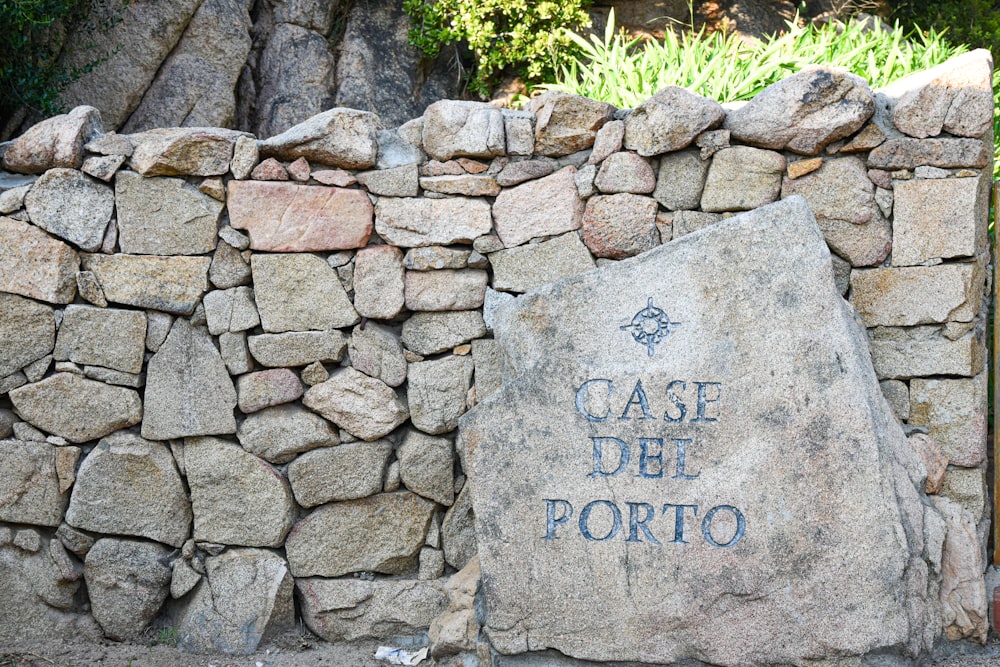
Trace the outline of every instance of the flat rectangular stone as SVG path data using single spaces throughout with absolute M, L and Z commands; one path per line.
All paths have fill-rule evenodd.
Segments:
M 433 271 L 407 271 L 405 275 L 405 301 L 407 309 L 415 311 L 440 311 L 477 309 L 483 306 L 488 279 L 486 271 L 473 269 L 455 270 L 446 269 Z
M 496 199 L 493 209 L 497 233 L 506 247 L 520 245 L 534 238 L 564 233 L 581 227 L 586 202 L 580 198 L 575 181 L 576 169 L 569 165 L 550 175 L 502 191 Z
M 165 257 L 161 256 L 84 254 L 82 260 L 84 270 L 93 272 L 101 286 L 107 301 L 178 314 L 191 314 L 202 295 L 209 288 L 208 271 L 211 261 L 210 257 L 178 256 Z
M 875 169 L 897 170 L 902 169 L 913 169 L 919 166 L 931 166 L 943 168 L 983 168 L 988 164 L 990 155 L 987 144 L 979 139 L 967 139 L 942 138 L 918 139 L 905 137 L 903 138 L 889 139 L 870 152 L 868 159 L 868 167 Z
M 251 249 L 276 252 L 302 252 L 349 249 L 365 247 L 371 234 L 373 209 L 366 193 L 362 190 L 320 186 L 309 186 L 278 182 L 248 181 L 231 181 L 228 186 L 227 202 L 231 226 L 235 229 L 247 230 L 251 239 Z
M 77 305 L 70 305 L 65 309 L 55 346 L 54 357 L 56 361 L 71 361 L 78 364 L 100 366 L 126 373 L 137 374 L 142 370 L 145 350 L 146 314 L 140 311 Z
M 894 209 L 892 259 L 893 266 L 904 266 L 918 264 L 930 259 L 974 256 L 986 249 L 990 178 L 984 174 L 972 178 L 919 179 L 894 182 Z
M 986 274 L 983 262 L 973 262 L 911 267 L 859 270 L 852 271 L 850 280 L 851 288 L 851 303 L 868 326 L 907 326 L 951 321 L 968 322 L 978 315 L 981 307 Z
M 63 304 L 72 302 L 76 294 L 76 274 L 80 263 L 79 254 L 68 245 L 52 237 L 37 227 L 24 222 L 0 216 L 0 291 L 17 294 L 44 301 Z
M 375 209 L 375 230 L 389 244 L 400 247 L 413 247 L 469 243 L 481 236 L 488 234 L 492 228 L 491 204 L 481 199 L 452 198 L 442 199 L 406 198 L 382 197 L 377 203 Z
M 523 293 L 543 284 L 590 270 L 596 267 L 593 257 L 576 232 L 570 232 L 540 243 L 528 244 L 496 252 L 489 256 L 494 275 L 493 288 L 500 291 Z
M 314 331 L 253 335 L 248 338 L 249 350 L 255 360 L 265 367 L 294 367 L 305 366 L 314 362 L 339 362 L 344 356 L 348 341 L 346 334 L 336 330 L 329 331 Z
M 971 379 L 915 378 L 910 382 L 910 407 L 909 424 L 927 426 L 928 433 L 941 447 L 952 465 L 968 467 L 978 466 L 986 460 L 987 434 L 987 396 L 988 374 L 984 372 Z
M 985 346 L 982 332 L 977 328 L 954 341 L 943 336 L 942 327 L 933 325 L 908 328 L 877 327 L 871 331 L 872 338 L 870 342 L 872 361 L 879 379 L 903 379 L 922 376 L 949 375 L 971 377 L 982 371 L 985 361 Z
M 201 192 L 194 186 L 179 178 L 147 178 L 133 172 L 123 171 L 115 177 L 115 198 L 120 249 L 125 253 L 159 255 L 190 255 L 207 253 L 215 250 L 219 219 L 223 208 L 223 203 Z

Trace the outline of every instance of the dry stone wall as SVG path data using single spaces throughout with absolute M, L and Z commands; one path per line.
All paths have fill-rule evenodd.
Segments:
M 0 578 L 0 638 L 73 633 L 129 640 L 153 624 L 176 626 L 182 647 L 243 653 L 301 619 L 327 641 L 429 633 L 433 655 L 489 651 L 479 633 L 472 602 L 478 579 L 474 522 L 458 419 L 500 386 L 502 361 L 491 335 L 495 309 L 519 293 L 642 253 L 739 213 L 795 196 L 804 198 L 830 247 L 833 276 L 865 327 L 882 392 L 909 434 L 941 516 L 941 627 L 948 639 L 986 639 L 985 541 L 990 519 L 986 481 L 986 326 L 991 262 L 986 233 L 992 162 L 992 58 L 979 50 L 874 94 L 860 78 L 819 67 L 777 83 L 746 105 L 728 107 L 670 87 L 632 111 L 554 91 L 533 99 L 524 111 L 458 101 L 437 101 L 421 117 L 389 131 L 370 113 L 337 107 L 268 140 L 221 128 L 171 128 L 128 135 L 102 132 L 99 112 L 86 106 L 39 124 L 5 147 L 0 185 Z

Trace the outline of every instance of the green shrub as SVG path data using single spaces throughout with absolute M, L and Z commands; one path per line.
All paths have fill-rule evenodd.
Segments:
M 410 44 L 420 48 L 427 57 L 436 57 L 443 47 L 460 42 L 466 42 L 476 58 L 476 65 L 469 82 L 469 89 L 484 96 L 503 70 L 512 69 L 527 81 L 537 81 L 553 72 L 565 59 L 570 39 L 567 29 L 576 30 L 589 26 L 589 17 L 586 11 L 590 0 L 544 0 L 537 2 L 526 0 L 404 0 L 404 9 L 411 19 Z
M 18 109 L 23 108 L 47 117 L 64 110 L 59 102 L 59 93 L 70 83 L 100 62 L 100 58 L 79 69 L 67 69 L 59 65 L 58 59 L 66 33 L 75 28 L 82 28 L 85 34 L 104 33 L 119 20 L 128 0 L 0 0 L 0 128 L 4 127 Z M 88 23 L 88 18 L 101 15 L 101 20 Z

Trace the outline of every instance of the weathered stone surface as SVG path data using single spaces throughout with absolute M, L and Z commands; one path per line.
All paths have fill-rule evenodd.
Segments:
M 464 174 L 452 176 L 451 175 L 420 178 L 419 183 L 420 187 L 429 192 L 477 197 L 478 196 L 495 196 L 500 193 L 501 187 L 491 175 L 485 174 Z
M 114 130 L 98 136 L 84 145 L 86 151 L 99 154 L 99 155 L 128 157 L 133 153 L 134 147 L 128 135 L 118 134 Z
M 824 162 L 824 157 L 816 157 L 812 158 L 802 159 L 787 164 L 787 178 L 793 180 L 814 172 L 820 168 Z
M 472 485 L 466 484 L 461 491 L 452 506 L 445 515 L 441 525 L 441 540 L 447 563 L 458 570 L 464 568 L 477 553 L 477 543 L 475 531 L 475 518 L 472 505 L 471 495 Z
M 233 156 L 230 163 L 230 171 L 235 179 L 240 180 L 244 180 L 249 177 L 251 172 L 258 162 L 259 156 L 256 140 L 248 136 L 241 136 L 235 141 Z
M 947 470 L 939 492 L 939 496 L 944 496 L 958 503 L 965 509 L 971 513 L 974 521 L 978 524 L 983 518 L 989 506 L 989 496 L 984 468 L 965 468 L 949 466 Z
M 580 228 L 585 204 L 580 197 L 574 179 L 577 170 L 570 165 L 550 175 L 501 192 L 494 203 L 493 210 L 497 234 L 507 248 L 520 245 L 536 237 L 559 234 Z
M 161 257 L 157 256 L 85 254 L 82 259 L 83 269 L 94 273 L 108 301 L 182 315 L 188 315 L 192 313 L 203 293 L 209 288 L 207 275 L 211 260 L 206 257 Z
M 986 248 L 986 237 L 989 197 L 988 177 L 980 176 L 969 178 L 932 179 L 896 181 L 894 185 L 893 266 L 906 266 L 920 263 L 929 259 L 974 256 Z
M 420 271 L 440 269 L 461 269 L 467 267 L 471 251 L 441 246 L 428 246 L 426 247 L 412 248 L 406 252 L 403 261 L 404 267 L 409 270 L 416 270 Z
M 344 108 L 333 108 L 318 114 L 284 132 L 258 143 L 262 157 L 273 157 L 283 160 L 292 160 L 303 157 L 310 161 L 333 167 L 348 169 L 368 169 L 376 164 L 378 119 L 376 115 L 368 112 Z
M 793 198 L 653 250 L 642 257 L 537 290 L 500 312 L 496 330 L 506 360 L 504 389 L 479 405 L 462 426 L 482 563 L 487 637 L 500 652 L 554 649 L 579 659 L 672 662 L 693 658 L 714 664 L 791 663 L 828 657 L 859 656 L 882 647 L 929 648 L 937 631 L 934 579 L 923 556 L 922 467 L 881 397 L 863 334 L 833 286 L 828 249 L 803 199 Z M 670 424 L 664 434 L 684 433 L 685 448 L 665 442 L 664 470 L 642 472 L 642 461 L 626 458 L 653 423 Z M 653 306 L 669 312 L 670 326 L 663 339 L 644 336 L 640 314 Z M 672 477 L 670 502 L 698 504 L 699 512 L 669 503 L 665 514 L 651 503 L 662 484 L 641 477 Z M 567 569 L 592 572 L 594 585 L 564 596 Z M 802 598 L 770 597 L 775 576 L 799 582 Z M 700 378 L 671 386 L 685 413 L 662 393 L 677 377 Z M 843 624 L 802 613 L 818 607 L 836 615 Z M 782 331 L 781 353 L 766 352 L 774 330 Z M 705 599 L 724 600 L 725 614 L 702 607 Z M 802 449 L 794 452 L 784 445 L 793 432 Z M 604 608 L 600 623 L 592 623 L 595 608 Z M 736 584 L 723 573 L 739 572 Z
M 866 82 L 858 76 L 824 67 L 812 67 L 769 86 L 744 106 L 727 114 L 725 125 L 733 138 L 762 148 L 787 149 L 797 153 L 812 155 L 817 153 L 830 143 L 853 134 L 871 117 L 875 109 L 873 98 Z
M 192 512 L 185 488 L 172 455 L 165 444 L 143 439 L 133 434 L 122 432 L 105 437 L 87 456 L 81 464 L 66 517 L 66 522 L 73 527 L 98 533 L 143 537 L 179 548 L 190 535 Z
M 352 368 L 343 368 L 332 375 L 330 379 L 312 387 L 306 392 L 303 404 L 362 440 L 371 441 L 378 439 L 392 431 L 409 417 L 409 411 L 406 404 L 393 389 L 380 380 L 368 376 Z
M 595 256 L 612 259 L 621 259 L 634 256 L 651 249 L 660 243 L 656 223 L 657 203 L 655 199 L 639 195 L 623 194 L 593 196 L 588 200 L 583 219 L 582 235 L 584 244 Z
M 933 138 L 929 139 L 904 138 L 890 139 L 871 151 L 868 157 L 868 167 L 875 169 L 889 170 L 910 169 L 920 166 L 930 166 L 942 168 L 982 168 L 988 164 L 990 157 L 987 145 L 983 141 L 976 139 Z
M 0 475 L 0 521 L 56 527 L 60 524 L 69 499 L 68 489 L 61 489 L 57 467 L 57 455 L 63 448 L 57 448 L 49 444 L 11 439 L 2 439 L 0 443 L 0 452 L 4 465 Z M 75 449 L 78 457 L 80 449 Z
M 615 108 L 609 104 L 592 100 L 579 95 L 570 94 L 558 91 L 548 91 L 530 100 L 528 110 L 535 114 L 535 154 L 550 156 L 562 156 L 589 148 L 594 144 L 597 131 L 612 119 Z
M 98 110 L 88 106 L 78 106 L 68 113 L 54 116 L 36 124 L 14 140 L 4 153 L 2 162 L 5 170 L 21 173 L 40 174 L 52 168 L 63 168 L 78 169 L 82 165 L 84 156 L 83 147 L 101 132 L 101 118 Z
M 116 430 L 137 424 L 143 419 L 143 407 L 137 392 L 123 387 L 116 387 L 84 378 L 74 373 L 57 373 L 41 381 L 23 386 L 11 391 L 9 395 L 15 409 L 21 417 L 36 427 L 75 443 L 80 443 L 99 438 Z
M 504 154 L 506 145 L 505 138 L 504 119 L 500 109 L 484 103 L 449 100 L 442 100 L 429 105 L 423 113 L 422 138 L 423 148 L 431 158 L 438 160 L 448 160 L 455 156 L 490 157 Z
M 642 156 L 651 156 L 680 150 L 690 145 L 701 132 L 720 126 L 727 114 L 718 103 L 676 86 L 668 86 L 638 106 L 625 121 L 624 147 L 628 149 L 635 150 Z
M 241 411 L 246 414 L 256 412 L 265 408 L 291 402 L 302 396 L 302 386 L 297 375 L 292 370 L 285 368 L 277 368 L 247 374 L 239 377 L 237 381 L 237 388 L 239 399 L 238 404 Z
M 251 171 L 250 178 L 254 181 L 289 181 L 289 174 L 285 166 L 275 158 L 271 157 L 264 160 Z
M 925 138 L 940 134 L 943 130 L 954 135 L 968 137 L 980 137 L 990 128 L 993 116 L 992 79 L 993 60 L 988 50 L 980 49 L 954 57 L 941 65 L 903 77 L 879 92 L 892 101 L 892 121 L 896 128 L 912 137 Z
M 479 237 L 489 233 L 492 227 L 492 220 L 489 202 L 477 199 L 451 198 L 447 199 L 380 198 L 375 207 L 375 228 L 382 239 L 395 246 L 412 247 L 468 243 Z
M 215 249 L 219 218 L 223 207 L 221 202 L 201 192 L 194 186 L 178 178 L 146 178 L 133 172 L 122 171 L 115 178 L 115 197 L 120 248 L 124 253 L 159 255 L 190 255 L 208 253 Z
M 401 482 L 411 491 L 445 506 L 452 505 L 455 494 L 454 471 L 454 446 L 449 438 L 436 438 L 412 429 L 407 431 L 403 438 L 397 454 L 400 466 Z
M 25 528 L 17 530 L 18 539 L 11 540 L 11 527 L 3 526 L 0 531 L 0 583 L 3 587 L 5 604 L 0 605 L 0 638 L 8 647 L 29 640 L 51 641 L 53 637 L 72 636 L 91 641 L 99 641 L 102 633 L 91 615 L 74 611 L 77 592 L 81 585 L 82 567 L 71 559 L 59 540 L 44 533 Z M 28 540 L 36 543 L 37 549 L 31 553 L 23 548 Z
M 940 592 L 942 608 L 942 624 L 945 629 L 945 636 L 952 641 L 968 638 L 985 643 L 989 625 L 987 616 L 988 604 L 984 577 L 983 553 L 976 529 L 977 519 L 959 504 L 941 496 L 936 496 L 933 503 L 943 516 L 946 528 L 941 565 L 942 578 Z
M 416 197 L 419 192 L 419 179 L 417 162 L 402 166 L 366 172 L 357 175 L 357 179 L 370 193 L 381 196 L 402 197 Z
M 695 209 L 699 206 L 710 162 L 701 158 L 697 151 L 684 151 L 664 155 L 660 160 L 657 182 L 652 197 L 669 210 Z
M 412 493 L 403 491 L 372 496 L 362 499 L 328 504 L 318 508 L 296 524 L 285 544 L 291 571 L 296 578 L 314 576 L 336 577 L 353 572 L 368 571 L 390 574 L 401 574 L 415 567 L 417 554 L 423 545 L 435 506 L 432 502 Z M 356 526 L 368 526 L 369 530 L 357 531 Z
M 404 276 L 403 253 L 399 248 L 386 245 L 366 247 L 358 251 L 355 261 L 354 282 L 354 307 L 362 317 L 378 319 L 392 319 L 400 313 L 404 305 Z
M 910 405 L 909 390 L 908 385 L 902 380 L 881 380 L 880 385 L 884 397 L 896 416 L 902 421 L 906 422 L 909 418 Z
M 76 295 L 76 281 L 75 276 L 80 264 L 79 256 L 71 247 L 28 223 L 0 216 L 0 291 L 17 294 L 53 303 L 71 303 Z
M 265 409 L 250 415 L 241 423 L 237 432 L 238 439 L 245 450 L 270 462 L 278 465 L 287 463 L 300 453 L 320 447 L 328 447 L 339 444 L 340 440 L 336 432 L 326 420 L 312 412 L 296 405 L 283 405 Z
M 143 176 L 208 176 L 221 175 L 229 172 L 235 141 L 246 133 L 214 127 L 176 127 L 152 129 L 129 137 L 135 148 L 129 160 L 129 166 Z
M 405 306 L 413 311 L 444 311 L 476 309 L 482 306 L 488 279 L 487 273 L 483 270 L 473 269 L 454 270 L 447 269 L 434 271 L 406 271 L 404 282 Z
M 102 120 L 109 127 L 120 127 L 136 107 L 165 59 L 178 42 L 199 5 L 196 0 L 183 0 L 167 4 L 146 0 L 140 0 L 124 8 L 121 22 L 109 29 L 106 45 L 116 45 L 107 57 L 81 78 L 72 82 L 62 91 L 61 98 L 66 105 L 92 104 L 100 109 Z M 95 48 L 77 48 L 63 54 L 63 62 L 69 72 L 94 62 L 96 52 L 100 52 L 101 46 Z M 83 24 L 69 37 L 70 43 L 85 45 L 93 39 Z
M 595 185 L 602 192 L 607 194 L 622 193 L 649 194 L 654 190 L 656 182 L 655 174 L 647 161 L 632 152 L 619 152 L 613 154 L 603 161 L 595 179 Z
M 306 252 L 348 249 L 362 247 L 367 244 L 372 231 L 373 206 L 363 191 L 329 187 L 305 186 L 287 183 L 252 181 L 238 181 L 229 183 L 227 204 L 232 227 L 249 231 L 252 249 L 273 252 Z
M 936 494 L 940 489 L 946 473 L 948 464 L 948 458 L 936 441 L 928 435 L 920 433 L 914 433 L 908 437 L 908 442 L 921 459 L 927 474 L 925 489 L 927 494 Z
M 296 580 L 304 623 L 317 635 L 330 642 L 375 639 L 389 640 L 394 637 L 415 635 L 428 628 L 435 617 L 446 609 L 448 596 L 437 581 L 338 579 L 309 578 Z
M 249 261 L 250 252 L 246 251 L 242 253 L 235 247 L 223 240 L 219 242 L 212 258 L 209 273 L 209 279 L 215 288 L 226 289 L 243 285 L 248 285 L 251 281 L 252 274 Z
M 211 0 L 202 2 L 186 27 L 181 39 L 160 67 L 155 78 L 144 94 L 142 100 L 123 128 L 127 132 L 160 127 L 182 126 L 189 127 L 231 127 L 234 119 L 236 85 L 251 47 L 250 31 L 252 27 L 248 0 Z
M 55 340 L 55 320 L 52 307 L 12 294 L 0 294 L 0 377 L 5 377 L 47 355 L 52 351 Z
M 975 318 L 980 308 L 985 280 L 984 267 L 978 263 L 947 264 L 925 267 L 909 267 L 863 270 L 853 271 L 851 277 L 851 302 L 868 326 L 903 326 L 951 321 L 968 322 Z
M 236 427 L 233 409 L 237 403 L 237 395 L 224 363 L 210 336 L 203 327 L 192 326 L 188 320 L 179 317 L 174 323 L 166 340 L 147 364 L 147 384 L 145 394 L 145 412 L 141 430 L 143 438 L 163 440 L 192 436 L 236 433 Z
M 723 219 L 722 214 L 697 211 L 674 211 L 669 217 L 670 225 L 669 229 L 670 239 L 663 239 L 664 225 L 662 218 L 658 215 L 657 223 L 661 236 L 661 241 L 665 242 L 672 239 L 676 239 L 708 226 L 718 223 Z
M 433 620 L 428 632 L 432 656 L 437 657 L 475 650 L 479 635 L 480 627 L 476 617 L 475 598 L 480 586 L 481 573 L 478 559 L 474 559 L 460 571 L 451 576 L 445 586 L 449 599 L 448 610 Z
M 956 339 L 948 339 L 940 326 L 919 326 L 910 328 L 877 327 L 872 330 L 871 350 L 873 364 L 880 379 L 894 378 L 904 379 L 914 377 L 940 375 L 975 376 L 982 370 L 985 359 L 985 350 L 981 331 L 973 330 Z
M 781 194 L 782 198 L 797 194 L 804 197 L 817 219 L 829 220 L 836 219 L 858 225 L 866 224 L 876 218 L 878 211 L 874 196 L 875 187 L 868 177 L 864 162 L 855 156 L 825 160 L 817 170 L 793 179 L 787 177 L 783 180 Z
M 978 466 L 986 460 L 987 434 L 987 373 L 981 373 L 973 379 L 934 379 L 914 378 L 910 383 L 910 424 L 926 426 L 929 435 L 938 443 L 952 465 L 970 467 Z
M 490 260 L 493 270 L 493 289 L 515 292 L 525 292 L 543 284 L 595 268 L 594 260 L 576 232 L 570 232 L 540 243 L 529 244 L 499 251 L 490 255 Z
M 400 336 L 386 327 L 370 322 L 363 329 L 358 327 L 353 331 L 349 344 L 349 353 L 351 364 L 355 369 L 392 387 L 400 385 L 406 379 L 407 367 Z
M 612 120 L 601 127 L 596 134 L 592 152 L 587 162 L 590 165 L 599 165 L 610 156 L 615 153 L 622 150 L 622 146 L 625 129 L 625 125 L 624 121 L 618 120 Z
M 336 330 L 322 331 L 295 332 L 255 335 L 248 338 L 250 352 L 256 361 L 265 366 L 272 367 L 292 367 L 305 366 L 316 361 L 325 362 L 339 362 L 344 356 L 348 341 L 347 337 L 341 332 Z
M 86 556 L 84 571 L 92 613 L 107 637 L 117 640 L 136 639 L 157 614 L 169 591 L 171 572 L 167 559 L 171 549 L 162 545 L 139 540 L 111 538 L 104 538 L 97 541 Z
M 146 325 L 146 314 L 140 311 L 104 308 L 70 304 L 64 311 L 63 318 L 55 344 L 54 357 L 56 361 L 72 361 L 79 364 L 95 365 L 135 374 L 142 370 L 145 350 Z
M 334 270 L 320 257 L 310 254 L 254 254 L 251 259 L 256 301 L 264 331 L 272 333 L 291 331 L 325 330 L 353 325 L 360 319 Z
M 287 480 L 269 464 L 242 449 L 238 444 L 216 438 L 201 437 L 185 439 L 184 456 L 185 468 L 190 489 L 194 516 L 194 540 L 230 545 L 270 547 L 279 547 L 294 522 L 296 509 Z
M 87 251 L 95 251 L 101 247 L 107 226 L 115 206 L 115 197 L 108 186 L 73 169 L 58 168 L 49 170 L 36 181 L 25 197 L 25 207 L 32 222 L 39 227 Z
M 786 165 L 784 157 L 780 153 L 744 146 L 736 146 L 721 150 L 714 155 L 707 176 L 701 199 L 701 207 L 704 211 L 715 212 L 749 210 L 774 202 L 780 193 L 782 176 Z
M 835 218 L 816 218 L 818 223 L 831 250 L 849 262 L 854 267 L 874 266 L 882 263 L 889 255 L 892 245 L 892 224 L 878 212 L 867 224 L 859 225 Z
M 252 654 L 261 642 L 276 637 L 294 628 L 295 620 L 293 596 L 294 584 L 284 559 L 274 552 L 260 549 L 238 548 L 205 559 L 205 576 L 200 586 L 179 613 L 177 621 L 178 647 L 190 652 L 217 652 L 233 655 Z
M 414 426 L 428 434 L 443 434 L 455 429 L 458 423 L 458 419 L 466 410 L 466 397 L 470 387 L 474 365 L 471 358 L 452 355 L 441 359 L 411 363 L 408 370 L 408 400 L 411 419 Z
M 216 335 L 226 332 L 239 332 L 254 328 L 260 324 L 260 319 L 255 305 L 253 291 L 250 287 L 238 287 L 226 290 L 215 290 L 206 294 L 203 301 L 209 334 Z
M 486 335 L 486 326 L 479 310 L 434 313 L 430 312 L 417 312 L 403 324 L 401 338 L 403 345 L 409 350 L 423 356 L 441 353 L 472 340 Z
M 300 506 L 308 508 L 334 501 L 350 500 L 367 497 L 382 491 L 386 466 L 393 449 L 393 444 L 385 439 L 373 442 L 353 443 L 313 450 L 299 456 L 288 467 L 288 478 L 297 502 Z
M 476 399 L 481 400 L 500 388 L 502 382 L 501 378 L 502 362 L 497 344 L 493 339 L 479 339 L 472 341 L 471 353 L 474 361 L 474 372 Z

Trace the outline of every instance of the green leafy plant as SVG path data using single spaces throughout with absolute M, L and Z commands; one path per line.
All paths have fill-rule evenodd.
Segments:
M 586 10 L 590 0 L 539 1 L 519 0 L 404 0 L 404 9 L 411 19 L 410 44 L 420 48 L 427 57 L 436 57 L 443 47 L 461 42 L 466 43 L 474 55 L 476 63 L 469 82 L 469 89 L 484 96 L 502 71 L 510 68 L 527 81 L 538 81 L 565 61 L 571 38 L 568 30 L 578 30 L 589 25 L 589 17 Z
M 67 85 L 91 69 L 110 54 L 105 51 L 83 66 L 76 68 L 66 68 L 59 63 L 59 55 L 63 48 L 65 37 L 71 30 L 79 29 L 84 36 L 104 34 L 120 20 L 128 0 L 2 0 L 0 4 L 0 127 L 5 126 L 15 112 L 21 108 L 46 116 L 61 112 L 63 108 L 59 101 L 59 94 Z M 84 46 L 94 49 L 93 43 Z
M 667 85 L 677 85 L 720 101 L 738 101 L 752 98 L 767 86 L 811 64 L 823 64 L 844 68 L 865 78 L 875 87 L 940 63 L 966 50 L 965 46 L 952 46 L 934 31 L 912 37 L 898 25 L 891 29 L 869 28 L 857 23 L 800 26 L 790 21 L 785 33 L 754 42 L 743 40 L 737 34 L 689 32 L 678 35 L 667 33 L 663 40 L 641 41 L 614 30 L 613 14 L 603 37 L 573 33 L 567 35 L 579 52 L 560 67 L 553 82 L 542 87 L 577 93 L 624 107 L 633 107 Z

